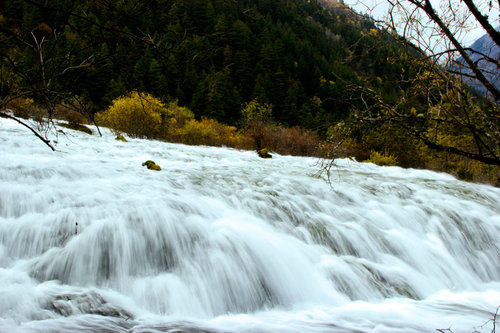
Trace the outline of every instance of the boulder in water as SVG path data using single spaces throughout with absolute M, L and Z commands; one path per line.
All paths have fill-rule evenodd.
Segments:
M 127 142 L 126 138 L 122 135 L 120 134 L 118 134 L 115 139 L 116 140 L 124 142 Z
M 155 162 L 151 160 L 146 160 L 142 165 L 142 166 L 146 166 L 148 169 L 157 171 L 161 171 L 161 167 L 155 163 Z
M 267 148 L 264 148 L 259 150 L 258 149 L 257 153 L 259 157 L 264 158 L 272 158 L 272 156 L 269 152 Z

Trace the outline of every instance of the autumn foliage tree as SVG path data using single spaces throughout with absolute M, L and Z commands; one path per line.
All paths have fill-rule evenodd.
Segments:
M 496 70 L 499 65 L 498 60 L 485 53 L 470 49 L 465 44 L 466 31 L 471 25 L 479 27 L 491 38 L 494 47 L 500 47 L 500 33 L 492 27 L 488 15 L 498 9 L 499 2 L 459 1 L 433 2 L 429 0 L 387 0 L 388 10 L 385 19 L 377 21 L 379 31 L 381 38 L 390 38 L 401 45 L 399 59 L 404 59 L 407 65 L 401 68 L 398 80 L 392 83 L 398 95 L 388 96 L 376 87 L 350 82 L 346 83 L 350 90 L 357 96 L 349 119 L 336 125 L 337 133 L 346 133 L 351 128 L 372 128 L 390 124 L 389 128 L 397 128 L 403 135 L 413 138 L 432 151 L 468 159 L 492 166 L 500 166 L 500 121 L 499 92 L 493 81 L 498 75 L 492 76 L 487 74 L 484 63 L 493 63 Z M 487 96 L 477 95 L 465 82 L 472 77 L 483 85 L 488 92 Z M 390 56 L 387 61 L 396 61 Z
M 97 114 L 97 119 L 100 124 L 107 126 L 117 131 L 123 132 L 133 137 L 146 138 L 157 138 L 161 135 L 163 130 L 173 121 L 173 110 L 169 108 L 157 98 L 153 97 L 151 94 L 133 91 L 112 101 L 112 103 L 104 112 Z

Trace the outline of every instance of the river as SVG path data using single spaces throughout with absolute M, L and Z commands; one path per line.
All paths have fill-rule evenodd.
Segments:
M 259 159 L 255 152 L 223 148 L 189 146 L 137 139 L 120 142 L 105 128 L 103 137 L 67 130 L 55 137 L 57 152 L 53 152 L 24 128 L 9 120 L 0 120 L 0 332 L 215 332 L 219 333 L 338 332 L 430 332 L 448 328 L 455 332 L 491 332 L 493 316 L 500 302 L 500 189 L 459 181 L 449 175 L 430 171 L 377 166 L 345 159 L 336 161 L 330 184 L 318 173 L 318 159 L 275 155 L 270 159 Z M 154 160 L 163 170 L 151 171 L 141 165 L 145 160 Z

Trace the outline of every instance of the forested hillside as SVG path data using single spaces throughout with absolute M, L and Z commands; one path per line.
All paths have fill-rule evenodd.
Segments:
M 272 103 L 274 120 L 285 125 L 299 125 L 312 129 L 323 129 L 333 122 L 347 115 L 351 104 L 345 82 L 362 83 L 381 88 L 386 95 L 395 94 L 393 82 L 401 71 L 401 64 L 394 46 L 378 37 L 372 23 L 360 21 L 354 22 L 342 9 L 326 10 L 315 1 L 291 0 L 256 0 L 234 1 L 227 0 L 89 1 L 59 0 L 47 2 L 40 1 L 6 0 L 0 5 L 2 34 L 7 56 L 2 57 L 4 79 L 9 77 L 9 70 L 19 71 L 27 75 L 18 77 L 17 82 L 2 81 L 2 95 L 20 86 L 40 83 L 43 75 L 52 76 L 51 89 L 75 94 L 92 102 L 95 110 L 103 109 L 115 98 L 131 90 L 148 92 L 165 100 L 179 99 L 179 104 L 190 107 L 197 117 L 206 116 L 228 124 L 238 124 L 241 105 L 257 97 L 263 103 Z M 32 50 L 35 38 L 38 43 L 44 38 L 45 74 L 41 72 L 38 54 Z M 14 68 L 4 63 L 17 64 Z

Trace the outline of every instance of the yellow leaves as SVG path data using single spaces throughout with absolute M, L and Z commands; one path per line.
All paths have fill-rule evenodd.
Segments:
M 12 100 L 7 104 L 7 108 L 16 109 L 20 109 L 27 108 L 33 105 L 34 101 L 32 98 L 24 98 L 20 97 Z
M 432 77 L 433 76 L 432 72 L 431 72 L 427 70 L 426 70 L 421 74 L 420 78 L 423 79 L 428 79 Z
M 167 105 L 167 114 L 172 117 L 172 124 L 176 125 L 177 126 L 182 126 L 188 121 L 195 118 L 193 113 L 189 108 L 185 107 L 179 106 L 177 101 L 172 101 L 174 102 L 169 102 Z
M 327 84 L 330 85 L 334 85 L 335 83 L 335 81 L 331 80 L 327 80 L 325 77 L 321 76 L 320 79 L 320 84 L 323 86 Z
M 398 165 L 398 161 L 396 157 L 393 155 L 386 153 L 380 153 L 376 151 L 371 151 L 369 159 L 365 162 L 369 162 L 382 166 L 393 166 Z
M 193 119 L 188 121 L 183 127 L 177 130 L 177 134 L 178 134 L 184 138 L 183 142 L 190 144 L 198 143 L 204 139 L 217 139 L 217 134 L 211 125 L 215 121 L 204 118 L 201 122 L 199 122 Z
M 417 76 L 417 79 L 424 81 L 425 79 L 426 83 L 426 84 L 435 85 L 436 85 L 443 82 L 443 80 L 437 73 L 427 70 L 426 70 L 421 73 L 421 74 Z
M 77 39 L 77 35 L 75 33 L 67 31 L 65 31 L 65 39 L 71 41 L 73 41 Z
M 437 104 L 439 105 L 434 105 L 429 108 L 428 111 L 432 116 L 439 117 L 441 112 L 441 105 Z
M 202 118 L 200 122 L 193 119 L 186 122 L 183 127 L 176 130 L 176 134 L 178 137 L 178 141 L 188 144 L 219 146 L 238 146 L 243 140 L 242 134 L 238 133 L 236 127 L 221 124 L 213 119 Z
M 32 118 L 37 118 L 41 117 L 41 114 L 45 114 L 45 112 L 41 112 L 36 106 L 32 98 L 28 98 L 18 97 L 8 102 L 6 106 L 7 109 L 11 109 L 16 117 L 27 118 L 25 119 Z
M 320 98 L 316 96 L 314 96 L 311 98 L 311 102 L 317 107 L 320 107 L 322 104 L 322 102 Z
M 97 114 L 96 119 L 101 124 L 120 132 L 124 132 L 134 137 L 160 138 L 188 144 L 197 144 L 221 146 L 225 145 L 235 147 L 245 140 L 237 131 L 236 127 L 223 125 L 212 119 L 203 118 L 199 121 L 195 120 L 193 112 L 186 107 L 179 106 L 176 101 L 165 104 L 158 99 L 147 93 L 141 93 L 134 91 L 126 95 L 113 100 L 112 104 L 103 112 Z
M 127 133 L 134 137 L 157 137 L 160 133 L 161 127 L 165 125 L 164 119 L 168 117 L 169 110 L 161 101 L 149 94 L 134 91 L 126 95 L 113 100 L 111 106 L 107 108 L 104 112 L 98 113 L 96 119 L 101 123 L 116 130 Z
M 39 24 L 38 27 L 39 30 L 42 31 L 46 32 L 50 34 L 52 33 L 52 28 L 47 24 L 43 22 Z

